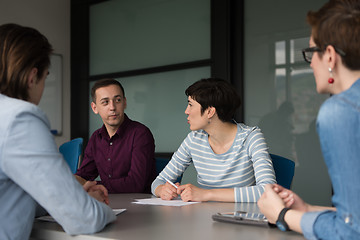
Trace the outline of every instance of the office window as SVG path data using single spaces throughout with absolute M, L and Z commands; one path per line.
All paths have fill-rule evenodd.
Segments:
M 275 42 L 275 82 L 276 108 L 282 115 L 289 114 L 289 124 L 291 124 L 291 134 L 300 134 L 306 132 L 309 126 L 316 116 L 320 106 L 328 96 L 326 95 L 318 95 L 315 90 L 316 88 L 313 73 L 308 63 L 304 62 L 301 50 L 308 45 L 309 37 L 284 40 Z M 296 149 L 292 147 L 292 153 L 287 154 L 288 157 L 297 161 Z M 284 112 L 286 107 L 288 107 L 287 112 Z
M 320 106 L 329 96 L 317 94 L 315 86 L 315 80 L 309 64 L 305 63 L 301 54 L 301 49 L 308 47 L 310 29 L 306 22 L 306 14 L 310 9 L 315 10 L 324 4 L 325 0 L 310 1 L 306 0 L 297 2 L 282 0 L 273 1 L 259 0 L 246 0 L 245 5 L 245 51 L 244 62 L 245 80 L 244 84 L 245 123 L 249 125 L 258 125 L 263 132 L 271 153 L 281 155 L 291 159 L 296 162 L 295 175 L 292 188 L 307 201 L 314 203 L 327 205 L 331 205 L 331 186 L 325 165 L 323 161 L 315 126 L 316 117 Z

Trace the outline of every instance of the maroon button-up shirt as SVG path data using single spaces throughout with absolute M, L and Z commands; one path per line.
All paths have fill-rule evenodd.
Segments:
M 81 165 L 76 174 L 87 180 L 94 180 L 99 174 L 101 179 L 101 183 L 108 189 L 109 193 L 150 193 L 151 183 L 155 179 L 156 175 L 154 154 L 155 148 L 154 139 L 150 130 L 144 125 L 138 122 L 130 120 L 125 114 L 125 119 L 113 137 L 110 138 L 104 125 L 93 133 L 88 143 L 84 153 L 84 157 Z

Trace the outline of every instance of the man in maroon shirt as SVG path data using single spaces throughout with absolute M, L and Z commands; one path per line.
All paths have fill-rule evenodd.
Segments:
M 154 153 L 155 147 L 153 135 L 149 129 L 144 125 L 128 118 L 124 111 L 126 107 L 126 100 L 124 90 L 121 84 L 117 81 L 113 79 L 104 79 L 96 82 L 91 91 L 92 100 L 91 107 L 95 114 L 99 114 L 103 122 L 103 126 L 92 134 L 84 153 L 84 157 L 81 165 L 76 174 L 76 177 L 81 184 L 88 180 L 93 180 L 99 175 L 101 179 L 101 183 L 108 189 L 109 193 L 150 193 L 151 183 L 156 177 Z

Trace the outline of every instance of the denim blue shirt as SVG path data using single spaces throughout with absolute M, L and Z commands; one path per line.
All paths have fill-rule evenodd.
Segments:
M 108 206 L 94 199 L 88 195 L 74 177 L 59 151 L 50 132 L 49 123 L 44 113 L 35 105 L 28 102 L 0 95 L 0 174 L 0 239 L 29 239 L 37 207 L 41 206 L 54 217 L 68 234 L 87 234 L 99 231 L 108 223 L 115 220 L 115 215 Z
M 301 220 L 301 225 L 304 235 L 307 239 L 360 239 L 360 139 L 360 78 L 349 89 L 326 100 L 320 109 L 317 120 L 317 129 L 319 136 L 324 159 L 326 163 L 331 180 L 334 192 L 332 199 L 332 203 L 336 207 L 336 211 L 325 211 L 305 213 Z

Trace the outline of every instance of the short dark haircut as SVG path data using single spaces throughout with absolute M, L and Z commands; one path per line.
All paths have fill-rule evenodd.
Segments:
M 0 26 L 0 93 L 15 98 L 25 100 L 29 100 L 28 85 L 28 76 L 33 68 L 37 68 L 37 81 L 40 81 L 45 71 L 50 65 L 50 55 L 53 50 L 47 38 L 34 28 L 26 27 L 15 24 L 5 24 Z
M 209 78 L 205 79 L 202 79 L 196 82 L 187 88 L 185 92 L 187 96 L 192 98 L 198 102 L 201 106 L 201 114 L 203 114 L 206 109 L 210 107 L 214 107 L 220 120 L 224 122 L 230 122 L 234 117 L 235 113 L 237 109 L 241 104 L 241 100 L 234 87 L 228 82 L 222 79 L 218 78 Z
M 119 86 L 122 91 L 124 98 L 125 96 L 125 92 L 123 87 L 120 82 L 116 80 L 111 78 L 106 78 L 108 79 L 103 79 L 99 80 L 96 82 L 95 83 L 91 90 L 91 94 L 92 100 L 95 104 L 96 100 L 96 90 L 100 88 L 112 85 L 116 85 Z
M 321 49 L 325 49 L 327 45 L 331 45 L 336 49 L 340 49 L 346 54 L 341 57 L 344 66 L 351 70 L 360 70 L 360 47 L 359 43 L 360 39 L 360 0 L 331 0 L 317 11 L 310 11 L 307 15 L 307 21 L 312 28 L 312 34 L 315 44 Z M 318 56 L 322 57 L 321 51 Z

